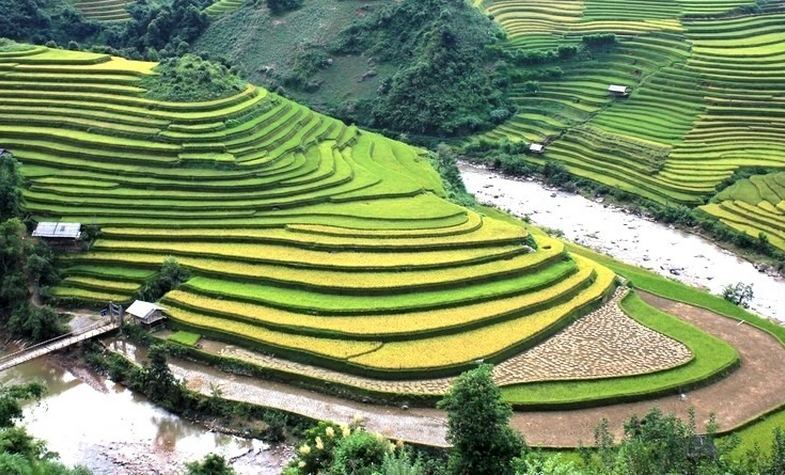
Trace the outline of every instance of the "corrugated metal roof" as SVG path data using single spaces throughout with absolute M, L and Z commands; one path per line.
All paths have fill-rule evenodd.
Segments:
M 539 153 L 544 151 L 544 145 L 539 143 L 534 143 L 530 144 L 529 150 L 533 152 Z
M 55 238 L 68 238 L 75 239 L 79 237 L 81 233 L 81 223 L 49 222 L 40 222 L 32 234 L 34 237 Z
M 624 94 L 628 94 L 629 92 L 629 87 L 622 85 L 613 85 L 613 84 L 608 87 L 608 90 L 611 92 Z
M 141 319 L 146 319 L 157 310 L 161 310 L 162 308 L 156 304 L 144 301 L 136 300 L 126 309 L 126 313 Z

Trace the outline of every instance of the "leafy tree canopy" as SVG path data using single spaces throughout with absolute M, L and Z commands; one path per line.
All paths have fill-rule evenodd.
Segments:
M 382 82 L 377 98 L 357 104 L 352 117 L 362 123 L 369 116 L 371 126 L 428 135 L 453 135 L 477 130 L 507 119 L 513 112 L 505 97 L 510 74 L 496 45 L 504 33 L 496 25 L 465 0 L 404 0 L 391 4 L 376 14 L 356 22 L 342 33 L 335 52 L 346 54 L 362 54 L 382 62 L 399 65 L 397 71 Z
M 147 89 L 146 95 L 151 98 L 160 100 L 186 102 L 193 101 L 205 101 L 225 97 L 236 94 L 244 90 L 246 83 L 228 70 L 225 66 L 205 60 L 192 54 L 187 54 L 179 58 L 172 58 L 162 61 L 155 69 L 156 75 L 147 77 L 142 80 L 142 86 Z
M 462 374 L 456 381 L 449 392 L 439 404 L 440 408 L 448 411 L 448 430 L 447 439 L 452 445 L 449 462 L 449 472 L 457 474 L 491 473 L 501 475 L 514 473 L 512 460 L 520 454 L 524 447 L 523 439 L 508 425 L 513 410 L 503 399 L 499 388 L 492 380 L 492 366 L 482 365 L 476 369 Z

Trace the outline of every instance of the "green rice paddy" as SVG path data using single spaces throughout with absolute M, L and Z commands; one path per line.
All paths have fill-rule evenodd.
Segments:
M 172 103 L 145 99 L 141 80 L 155 65 L 102 55 L 39 48 L 32 53 L 3 52 L 0 66 L 0 142 L 20 160 L 27 184 L 23 194 L 25 209 L 40 219 L 99 224 L 103 232 L 90 251 L 64 257 L 65 277 L 50 293 L 60 300 L 102 304 L 109 300 L 128 302 L 170 255 L 193 272 L 193 278 L 163 300 L 173 326 L 313 364 L 393 378 L 455 374 L 480 358 L 498 360 L 557 330 L 565 321 L 601 304 L 614 286 L 614 273 L 590 260 L 572 257 L 559 242 L 546 237 L 532 238 L 521 225 L 450 203 L 427 152 L 341 123 L 270 92 L 250 85 L 237 95 L 200 103 Z M 468 352 L 466 341 L 478 341 Z

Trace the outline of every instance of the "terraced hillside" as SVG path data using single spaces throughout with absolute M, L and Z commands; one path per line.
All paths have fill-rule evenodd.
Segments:
M 762 234 L 775 246 L 785 249 L 785 172 L 762 175 L 756 175 L 738 182 L 722 191 L 714 198 L 712 203 L 702 206 L 702 210 L 716 216 L 730 226 L 757 238 Z
M 214 17 L 227 13 L 233 12 L 243 6 L 245 0 L 217 0 L 204 9 L 204 10 L 209 16 Z
M 86 18 L 104 22 L 110 22 L 125 21 L 131 17 L 126 9 L 126 5 L 132 4 L 134 0 L 75 0 L 74 5 Z
M 151 74 L 155 65 L 97 54 L 30 47 L 26 50 L 0 53 L 0 146 L 10 150 L 23 163 L 25 208 L 37 218 L 94 223 L 102 227 L 102 235 L 89 252 L 73 255 L 65 261 L 67 277 L 51 292 L 55 297 L 91 302 L 128 301 L 169 255 L 194 272 L 194 278 L 162 299 L 174 325 L 308 364 L 388 378 L 454 373 L 480 359 L 497 361 L 524 349 L 602 303 L 614 286 L 614 273 L 592 261 L 567 254 L 559 241 L 532 237 L 516 222 L 489 217 L 446 201 L 441 181 L 423 151 L 349 126 L 251 85 L 235 96 L 199 103 L 160 102 L 145 98 L 139 79 Z
M 785 100 L 785 13 L 780 2 L 676 0 L 662 2 L 646 1 L 576 0 L 549 2 L 530 0 L 487 0 L 476 4 L 493 14 L 509 35 L 508 48 L 520 51 L 549 51 L 561 45 L 581 44 L 585 35 L 614 33 L 618 41 L 611 45 L 588 47 L 590 58 L 580 55 L 576 59 L 558 60 L 539 66 L 528 66 L 514 97 L 520 113 L 485 136 L 489 138 L 548 143 L 545 155 L 525 158 L 532 161 L 555 160 L 565 165 L 570 172 L 660 202 L 700 205 L 714 194 L 716 185 L 742 167 L 758 166 L 785 168 Z M 621 84 L 634 88 L 629 98 L 617 98 L 607 92 L 609 84 Z M 553 78 L 535 73 L 559 66 L 564 74 Z M 539 82 L 539 93 L 528 93 L 525 82 L 533 77 Z

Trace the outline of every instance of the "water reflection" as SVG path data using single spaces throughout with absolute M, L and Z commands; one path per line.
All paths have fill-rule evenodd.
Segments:
M 0 384 L 14 384 L 38 380 L 47 386 L 48 391 L 41 403 L 26 405 L 24 424 L 32 435 L 46 441 L 51 450 L 59 453 L 63 461 L 68 465 L 83 464 L 98 474 L 178 473 L 185 461 L 196 459 L 210 452 L 220 453 L 230 459 L 250 453 L 234 466 L 240 474 L 263 473 L 254 468 L 260 463 L 271 467 L 266 473 L 277 473 L 281 462 L 268 460 L 267 445 L 259 441 L 242 439 L 212 432 L 153 405 L 142 396 L 136 394 L 113 382 L 96 378 L 87 383 L 59 365 L 53 357 L 36 360 L 0 373 Z M 126 349 L 130 351 L 134 350 L 130 344 Z

